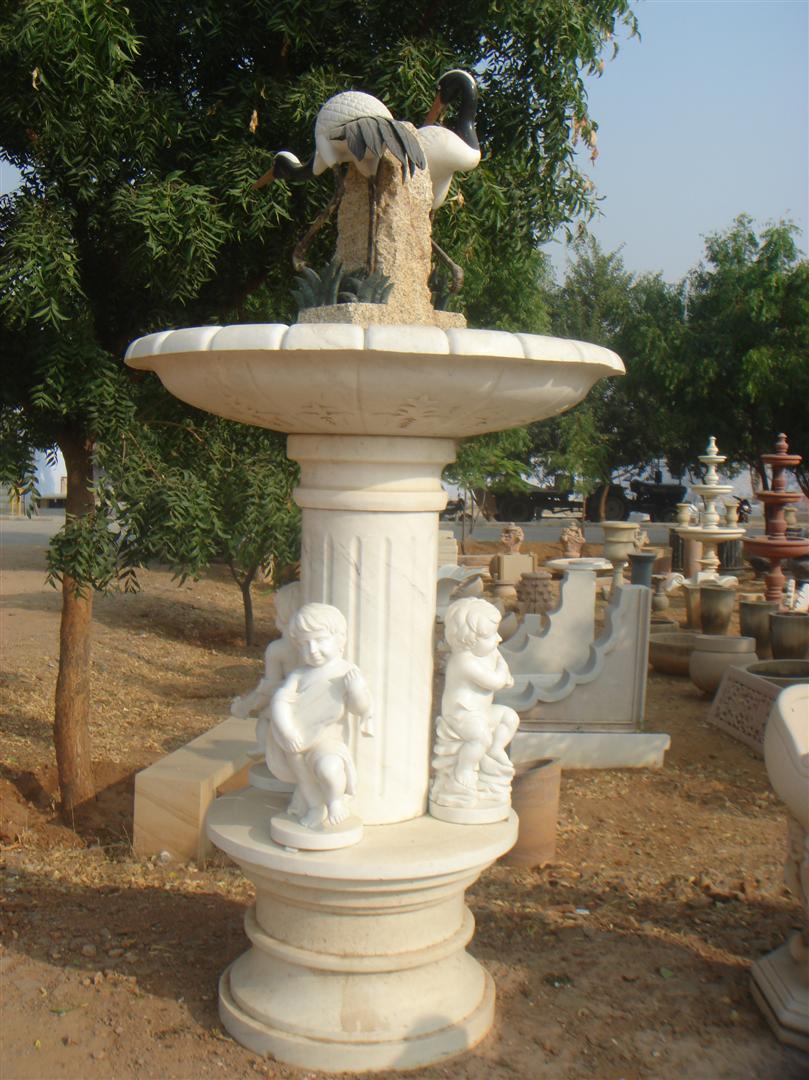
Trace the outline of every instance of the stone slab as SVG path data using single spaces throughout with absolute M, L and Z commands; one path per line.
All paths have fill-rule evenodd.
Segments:
M 537 759 L 551 758 L 558 759 L 563 769 L 636 768 L 662 768 L 665 752 L 670 748 L 670 736 L 664 733 L 630 732 L 532 732 L 519 730 L 511 743 L 510 756 L 514 764 Z
M 176 860 L 201 862 L 214 850 L 203 829 L 207 810 L 215 796 L 247 786 L 250 766 L 255 762 L 255 719 L 230 717 L 137 774 L 135 780 L 133 849 L 138 856 L 151 856 L 167 850 Z
M 764 752 L 764 737 L 767 720 L 774 702 L 782 688 L 766 679 L 738 667 L 731 667 L 726 670 L 708 715 L 709 723 L 744 743 L 761 756 Z

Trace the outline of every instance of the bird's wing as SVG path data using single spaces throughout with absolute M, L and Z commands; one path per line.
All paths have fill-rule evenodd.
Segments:
M 390 125 L 398 138 L 401 142 L 408 159 L 415 168 L 424 169 L 427 163 L 423 148 L 416 135 L 407 125 L 394 120 Z M 411 166 L 411 175 L 414 170 Z
M 380 129 L 383 124 L 387 123 L 387 118 L 369 117 L 360 117 L 354 122 L 359 126 L 365 145 L 377 159 L 381 158 L 384 152 L 384 144 Z M 346 128 L 350 127 L 347 123 Z

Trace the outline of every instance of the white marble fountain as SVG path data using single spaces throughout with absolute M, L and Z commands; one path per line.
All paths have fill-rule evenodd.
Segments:
M 460 316 L 420 314 L 412 325 L 384 324 L 384 305 L 351 304 L 349 314 L 316 308 L 305 313 L 306 322 L 179 329 L 148 335 L 129 346 L 127 364 L 155 372 L 170 391 L 189 404 L 228 418 L 289 433 L 287 454 L 302 466 L 295 498 L 303 510 L 302 600 L 338 607 L 346 622 L 345 659 L 363 672 L 373 703 L 373 732 L 349 715 L 344 739 L 357 770 L 351 814 L 363 824 L 342 846 L 332 842 L 329 821 L 313 830 L 312 850 L 273 841 L 270 821 L 284 810 L 283 796 L 252 787 L 217 799 L 206 824 L 211 840 L 237 862 L 256 888 L 256 902 L 245 918 L 251 947 L 228 968 L 220 981 L 220 1015 L 227 1030 L 243 1045 L 299 1066 L 334 1071 L 409 1068 L 435 1062 L 467 1049 L 487 1034 L 494 1017 L 493 980 L 466 950 L 475 923 L 463 900 L 465 889 L 515 842 L 518 821 L 507 805 L 500 819 L 461 825 L 428 814 L 431 748 L 433 740 L 432 685 L 437 518 L 446 501 L 440 472 L 454 458 L 458 439 L 551 417 L 580 402 L 597 379 L 623 373 L 621 359 L 604 348 L 555 338 L 463 328 Z M 415 285 L 424 291 L 429 270 L 430 184 L 426 167 L 404 181 L 387 152 L 369 181 L 347 155 L 346 196 L 361 192 L 338 222 L 344 251 L 347 232 L 368 236 L 368 220 L 357 220 L 357 207 L 369 207 L 368 184 L 375 185 L 381 237 L 386 224 L 419 232 L 421 253 L 391 269 L 402 297 Z M 376 265 L 385 272 L 386 247 L 381 239 Z

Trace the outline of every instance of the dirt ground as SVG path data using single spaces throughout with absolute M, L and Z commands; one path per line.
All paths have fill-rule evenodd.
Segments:
M 234 866 L 167 866 L 133 857 L 131 846 L 133 773 L 226 716 L 230 698 L 255 684 L 262 650 L 243 648 L 239 593 L 222 571 L 180 588 L 159 568 L 142 575 L 142 592 L 97 599 L 93 659 L 93 740 L 99 795 L 68 829 L 54 813 L 55 775 L 50 727 L 57 664 L 59 595 L 43 584 L 44 549 L 22 544 L 5 548 L 3 584 L 2 766 L 0 770 L 0 836 L 2 840 L 2 1080 L 240 1077 L 297 1078 L 310 1075 L 249 1053 L 230 1039 L 219 1025 L 216 1008 L 217 976 L 247 946 L 241 923 L 252 890 Z M 563 776 L 556 863 L 543 869 L 491 868 L 467 896 L 478 925 L 471 949 L 494 977 L 498 996 L 496 1027 L 477 1049 L 447 1064 L 400 1075 L 459 1080 L 579 1080 L 721 1080 L 805 1077 L 808 1060 L 776 1042 L 749 994 L 750 961 L 780 944 L 799 919 L 798 906 L 782 884 L 785 812 L 770 789 L 762 761 L 741 744 L 706 725 L 709 702 L 687 680 L 650 674 L 646 728 L 671 733 L 672 746 L 661 771 L 570 772 Z M 271 598 L 257 598 L 257 632 L 264 643 L 274 633 Z

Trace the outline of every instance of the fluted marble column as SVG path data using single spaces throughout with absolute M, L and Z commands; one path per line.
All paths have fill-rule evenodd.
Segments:
M 352 809 L 367 825 L 401 822 L 426 812 L 431 734 L 432 652 L 436 597 L 437 514 L 447 503 L 440 479 L 443 466 L 455 458 L 455 441 L 446 439 L 369 436 L 290 435 L 287 455 L 301 464 L 301 481 L 294 498 L 303 510 L 301 578 L 305 600 L 332 604 L 342 611 L 348 623 L 347 658 L 358 665 L 369 682 L 374 701 L 375 738 L 352 737 L 352 750 L 357 766 L 359 787 Z

